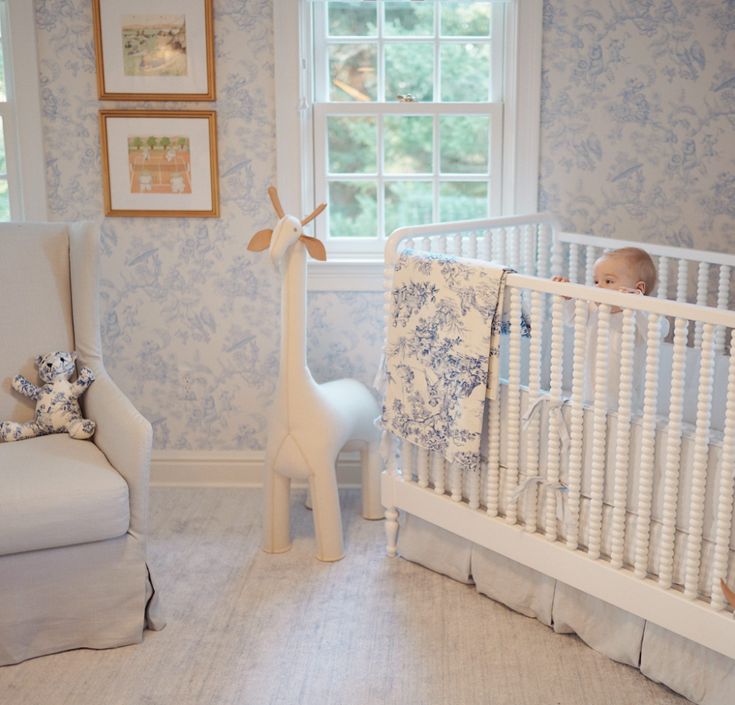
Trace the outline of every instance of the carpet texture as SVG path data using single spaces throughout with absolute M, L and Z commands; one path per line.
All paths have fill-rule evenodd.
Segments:
M 637 670 L 614 662 L 588 648 L 575 636 L 561 635 L 478 594 L 472 586 L 459 583 L 401 559 L 388 559 L 384 553 L 383 522 L 368 522 L 359 518 L 359 491 L 341 491 L 346 557 L 329 565 L 315 560 L 311 513 L 302 506 L 303 495 L 295 494 L 292 504 L 293 548 L 285 554 L 269 555 L 260 551 L 260 491 L 255 489 L 156 488 L 152 491 L 149 559 L 169 625 L 161 633 L 146 632 L 143 644 L 105 651 L 77 650 L 0 668 L 0 702 L 4 705 L 573 705 L 683 705 L 688 701 L 643 677 Z

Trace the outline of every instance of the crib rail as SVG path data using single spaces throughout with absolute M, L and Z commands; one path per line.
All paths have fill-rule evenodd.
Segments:
M 623 247 L 643 247 L 653 258 L 657 265 L 658 279 L 656 295 L 661 298 L 725 309 L 729 308 L 732 292 L 731 277 L 735 261 L 735 255 L 648 243 L 598 237 L 558 231 L 554 243 L 554 273 L 568 277 L 572 282 L 592 284 L 594 262 L 603 252 Z
M 462 471 L 433 454 L 386 436 L 387 465 L 383 482 L 389 549 L 395 552 L 396 508 L 402 508 L 735 659 L 735 623 L 719 588 L 720 579 L 735 581 L 735 543 L 733 539 L 733 474 L 735 467 L 735 357 L 726 358 L 719 352 L 730 344 L 735 328 L 735 312 L 661 298 L 637 296 L 576 284 L 550 281 L 548 267 L 542 277 L 510 273 L 506 285 L 510 331 L 501 344 L 506 360 L 498 393 L 488 404 L 485 446 L 480 472 Z M 404 247 L 477 257 L 503 245 L 518 261 L 527 246 L 526 263 L 538 273 L 545 245 L 556 225 L 543 215 L 532 222 L 480 228 L 476 224 L 407 229 L 393 233 L 386 256 L 386 315 L 388 311 L 393 261 Z M 689 330 L 700 330 L 699 349 L 692 349 Z M 530 340 L 522 335 L 521 315 L 530 325 Z M 664 341 L 661 321 L 669 321 L 672 333 Z M 506 239 L 510 227 L 520 234 Z

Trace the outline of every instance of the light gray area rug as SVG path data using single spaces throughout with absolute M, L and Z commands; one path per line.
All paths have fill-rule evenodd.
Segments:
M 169 623 L 164 631 L 146 632 L 143 644 L 106 651 L 76 650 L 0 669 L 0 704 L 5 705 L 275 705 L 680 705 L 689 702 L 626 666 L 618 664 L 588 648 L 575 636 L 561 635 L 478 594 L 474 589 L 401 559 L 388 559 L 384 553 L 383 522 L 369 522 L 359 518 L 359 491 L 341 491 L 347 557 L 328 565 L 315 560 L 311 515 L 302 505 L 303 495 L 294 495 L 292 522 L 295 546 L 285 554 L 271 555 L 260 552 L 260 490 L 251 489 L 156 488 L 152 493 L 152 537 L 149 551 L 152 570 Z

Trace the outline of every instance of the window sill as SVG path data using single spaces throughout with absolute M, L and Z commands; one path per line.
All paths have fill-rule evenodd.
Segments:
M 341 291 L 364 292 L 383 292 L 383 280 L 384 264 L 382 260 L 375 259 L 367 260 L 343 259 L 333 259 L 325 262 L 310 260 L 308 266 L 307 285 L 308 291 Z

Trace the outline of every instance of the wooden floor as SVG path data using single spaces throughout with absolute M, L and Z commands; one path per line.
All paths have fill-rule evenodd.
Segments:
M 347 557 L 330 565 L 315 560 L 311 516 L 295 494 L 293 506 L 294 547 L 287 553 L 271 556 L 260 551 L 260 491 L 252 489 L 155 488 L 152 492 L 152 535 L 149 552 L 152 573 L 164 605 L 169 626 L 159 633 L 147 632 L 141 645 L 103 651 L 80 650 L 45 657 L 0 669 L 0 704 L 5 705 L 358 705 L 466 705 L 680 705 L 689 701 L 646 679 L 637 670 L 616 663 L 588 648 L 577 637 L 561 635 L 478 594 L 475 589 L 403 560 L 384 556 L 383 523 L 359 519 L 359 492 L 342 491 Z

